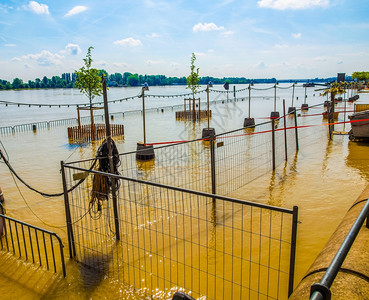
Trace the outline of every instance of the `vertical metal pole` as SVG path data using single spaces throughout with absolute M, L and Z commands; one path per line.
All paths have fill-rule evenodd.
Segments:
M 63 161 L 61 161 L 62 182 L 63 182 L 64 201 L 65 207 L 66 219 L 68 235 L 68 242 L 70 258 L 76 257 L 76 253 L 75 244 L 73 230 L 70 211 L 69 199 L 66 181 L 65 170 Z
M 210 141 L 210 145 L 211 163 L 211 176 L 212 194 L 216 194 L 216 171 L 215 152 L 215 137 L 213 133 L 214 132 L 211 132 Z M 215 202 L 215 198 L 213 198 L 213 202 Z
M 210 115 L 209 105 L 210 107 L 209 102 L 209 84 L 206 89 L 207 95 L 207 115 L 208 129 L 210 128 L 210 116 L 209 113 Z
M 146 89 L 142 88 L 142 100 L 143 114 L 142 112 L 143 118 L 143 132 L 144 142 L 144 146 L 146 146 L 146 134 L 145 117 L 145 109 L 144 90 Z
M 293 84 L 293 88 L 292 99 L 292 105 L 291 105 L 293 108 L 294 100 L 294 94 L 295 88 L 295 84 Z
M 334 119 L 335 105 L 335 96 L 333 93 L 333 98 L 331 93 L 332 111 L 332 130 L 331 134 L 333 135 L 334 127 L 334 121 L 335 123 Z
M 94 120 L 93 112 L 93 108 L 94 107 L 90 106 L 90 111 L 91 127 L 91 139 L 94 140 L 96 139 L 96 134 Z
M 286 116 L 285 103 L 285 99 L 283 99 L 283 111 L 284 127 L 284 132 L 285 148 L 285 159 L 287 162 L 288 158 L 287 147 L 287 143 L 286 126 Z
M 251 85 L 250 83 L 248 88 L 249 90 L 249 100 L 248 115 L 249 120 L 250 118 L 250 114 L 251 100 Z
M 235 102 L 236 100 L 236 88 L 234 84 L 233 88 L 234 100 Z
M 346 100 L 346 90 L 345 88 L 344 99 L 344 104 L 345 102 L 344 109 L 344 120 L 343 127 L 343 131 L 345 131 L 346 114 L 347 105 Z
M 274 112 L 276 112 L 276 83 L 274 86 Z
M 366 218 L 366 228 L 369 228 L 369 211 Z M 369 200 L 369 199 L 367 199 L 367 203 Z
M 304 100 L 304 104 L 306 104 L 307 92 L 307 87 L 305 84 L 305 91 Z
M 295 134 L 296 146 L 296 151 L 300 150 L 299 149 L 298 134 L 298 128 L 297 119 L 296 108 L 294 111 L 295 130 Z
M 275 170 L 276 164 L 275 158 L 276 160 L 275 154 L 276 156 L 275 149 L 276 151 L 275 146 L 275 119 L 272 119 L 272 169 Z
M 292 230 L 291 235 L 291 246 L 290 259 L 289 280 L 288 297 L 292 294 L 294 286 L 294 278 L 295 266 L 296 246 L 297 234 L 298 214 L 298 207 L 294 205 L 293 210 Z
M 106 132 L 108 151 L 108 156 L 110 168 L 110 174 L 114 174 L 113 156 L 112 151 L 112 143 L 110 126 L 109 119 L 108 104 L 107 100 L 106 81 L 104 76 L 102 76 L 103 90 L 104 106 L 105 118 Z M 115 224 L 116 240 L 120 240 L 119 220 L 118 215 L 117 201 L 116 190 L 116 184 L 115 186 L 116 179 L 112 177 L 111 176 L 112 188 L 112 195 L 113 205 Z
M 331 92 L 331 100 L 332 101 L 328 102 L 327 110 L 328 109 L 327 113 L 328 113 L 329 132 L 329 139 L 332 139 L 333 129 L 332 123 L 334 122 L 334 96 Z

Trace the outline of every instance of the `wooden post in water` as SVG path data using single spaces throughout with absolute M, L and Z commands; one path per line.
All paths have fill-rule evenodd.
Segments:
M 286 116 L 285 103 L 285 99 L 283 99 L 283 111 L 284 127 L 284 133 L 285 149 L 285 159 L 287 162 L 288 158 L 287 147 L 287 143 L 286 126 Z

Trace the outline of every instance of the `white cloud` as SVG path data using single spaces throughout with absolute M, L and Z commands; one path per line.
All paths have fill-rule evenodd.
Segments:
M 292 37 L 297 39 L 301 37 L 303 35 L 300 33 L 294 33 L 293 32 Z
M 74 7 L 65 14 L 65 17 L 68 17 L 74 15 L 79 14 L 87 10 L 87 7 L 85 6 L 76 6 Z
M 151 59 L 145 61 L 145 63 L 149 65 L 153 65 L 164 64 L 164 61 L 158 60 L 149 60 Z
M 21 61 L 21 59 L 17 57 L 14 57 L 14 59 L 13 57 L 11 61 L 16 62 Z
M 118 63 L 116 62 L 112 64 L 115 65 L 113 66 L 120 68 L 124 68 L 128 67 L 128 64 L 122 62 Z
M 216 51 L 213 49 L 208 49 L 208 53 L 214 53 Z
M 315 57 L 314 60 L 320 62 L 328 61 L 327 60 L 327 58 L 325 57 Z
M 277 44 L 276 43 L 275 48 L 280 49 L 288 48 L 288 45 L 286 44 Z
M 232 31 L 225 31 L 227 32 L 223 32 L 222 35 L 225 37 L 229 37 L 233 35 L 235 33 Z
M 255 67 L 257 69 L 265 69 L 266 67 L 265 63 L 263 62 L 258 63 Z
M 21 57 L 22 60 L 27 60 L 27 59 L 36 61 L 38 65 L 43 66 L 58 65 L 62 63 L 61 60 L 65 57 L 58 54 L 54 54 L 47 50 L 44 50 L 40 52 L 42 53 L 36 54 L 29 54 Z
M 32 11 L 37 14 L 45 14 L 50 15 L 48 7 L 46 4 L 39 3 L 35 1 L 30 1 L 28 5 L 25 8 Z
M 193 30 L 194 32 L 203 31 L 215 31 L 222 30 L 226 29 L 222 26 L 218 26 L 214 23 L 210 22 L 212 23 L 200 23 L 196 24 L 193 26 Z
M 206 54 L 202 52 L 195 52 L 194 54 L 197 56 L 205 56 Z
M 342 59 L 341 61 L 338 61 L 337 64 L 343 64 L 343 63 Z
M 259 7 L 266 8 L 270 8 L 279 10 L 294 9 L 305 9 L 313 7 L 327 7 L 329 4 L 330 0 L 261 0 L 257 2 Z
M 140 40 L 135 40 L 134 38 L 130 37 L 125 39 L 115 41 L 113 42 L 115 45 L 126 46 L 133 47 L 142 46 L 142 44 Z
M 81 53 L 81 49 L 80 49 L 79 45 L 70 43 L 69 42 L 65 48 L 65 51 L 62 51 L 70 55 L 76 55 L 80 53 Z
M 156 38 L 160 36 L 160 35 L 154 32 L 150 34 L 146 34 L 146 37 L 149 38 Z
M 95 64 L 102 67 L 106 67 L 108 64 L 109 63 L 103 60 L 101 60 L 99 61 L 94 62 L 97 63 Z
M 8 47 L 14 47 L 17 45 L 15 44 L 6 44 L 3 46 Z
M 32 66 L 26 63 L 27 64 L 24 64 L 25 69 L 32 69 Z

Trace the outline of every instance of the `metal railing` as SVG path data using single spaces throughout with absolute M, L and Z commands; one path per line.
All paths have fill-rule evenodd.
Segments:
M 10 126 L 6 126 L 0 127 L 0 134 L 5 135 L 28 131 L 43 129 L 48 129 L 52 127 L 63 126 L 78 125 L 78 118 L 67 118 L 64 119 L 45 121 L 34 122 L 26 124 L 21 124 Z M 164 106 L 149 108 L 145 109 L 145 111 L 154 111 L 158 112 L 162 111 L 169 109 L 174 110 L 183 109 L 184 105 L 182 104 L 175 105 Z M 122 116 L 123 118 L 128 115 L 137 114 L 142 113 L 142 109 L 133 110 L 122 112 L 114 112 L 110 113 L 110 116 L 117 117 Z M 237 101 L 243 101 L 249 99 L 246 97 L 238 97 L 240 98 L 225 100 L 227 99 L 219 99 L 210 101 L 210 103 L 214 104 L 230 102 Z M 89 116 L 84 116 L 86 117 L 81 117 L 81 121 L 83 124 L 87 124 L 91 121 Z M 93 117 L 98 120 L 104 121 L 104 114 L 97 114 Z M 271 97 L 253 97 L 253 100 L 262 99 L 268 99 Z M 202 107 L 206 105 L 206 103 L 201 103 Z
M 284 130 L 283 118 L 279 121 L 269 121 L 258 124 L 253 128 L 243 128 L 219 134 L 210 139 L 198 139 L 182 142 L 170 142 L 166 145 L 154 145 L 155 159 L 148 161 L 142 161 L 135 159 L 140 150 L 120 154 L 121 165 L 119 169 L 120 174 L 126 177 L 140 179 L 173 186 L 221 195 L 228 195 L 273 170 L 298 151 L 295 123 L 297 118 L 287 118 L 287 125 L 290 129 Z M 72 165 L 88 169 L 92 160 L 83 160 L 72 163 Z
M 201 192 L 90 170 L 62 163 L 62 170 L 65 192 L 82 173 L 85 178 L 84 182 L 70 193 L 65 193 L 66 212 L 70 253 L 78 261 L 94 269 L 103 276 L 111 277 L 133 286 L 153 298 L 170 298 L 173 293 L 181 289 L 196 298 L 205 296 L 209 299 L 254 299 L 260 296 L 267 299 L 284 299 L 293 292 L 298 208 L 288 209 Z M 102 182 L 120 181 L 119 187 L 116 192 L 99 190 L 94 183 L 98 178 Z M 99 194 L 103 200 L 93 201 L 92 194 Z
M 327 300 L 331 299 L 331 293 L 330 289 L 347 255 L 357 236 L 360 231 L 362 226 L 366 219 L 366 228 L 369 228 L 369 202 L 367 198 L 367 201 L 351 228 L 340 247 L 329 266 L 322 278 L 320 282 L 312 285 L 311 290 L 310 296 L 310 300 Z
M 64 278 L 66 275 L 66 270 L 63 251 L 64 246 L 60 238 L 57 234 L 12 218 L 6 215 L 0 214 L 0 220 L 2 227 L 2 235 L 0 235 L 0 242 L 1 250 L 11 253 L 19 259 L 23 259 L 25 261 L 41 267 L 46 267 L 47 270 L 53 269 L 56 274 L 61 268 Z M 57 256 L 56 249 L 54 249 L 54 244 L 57 240 L 59 251 L 59 256 Z

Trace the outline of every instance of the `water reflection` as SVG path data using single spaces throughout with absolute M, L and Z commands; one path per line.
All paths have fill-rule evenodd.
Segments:
M 369 143 L 367 142 L 349 142 L 348 145 L 348 154 L 345 161 L 347 166 L 352 167 L 358 170 L 361 176 L 367 180 L 365 181 L 369 181 Z
M 267 203 L 269 205 L 281 207 L 285 205 L 284 201 L 286 194 L 290 193 L 289 186 L 285 183 L 290 182 L 294 182 L 297 172 L 298 152 L 295 153 L 292 159 L 290 159 L 291 163 L 289 161 L 285 161 L 281 175 L 278 171 L 274 171 L 271 173 L 269 187 L 269 199 Z M 275 193 L 279 192 L 279 194 Z

